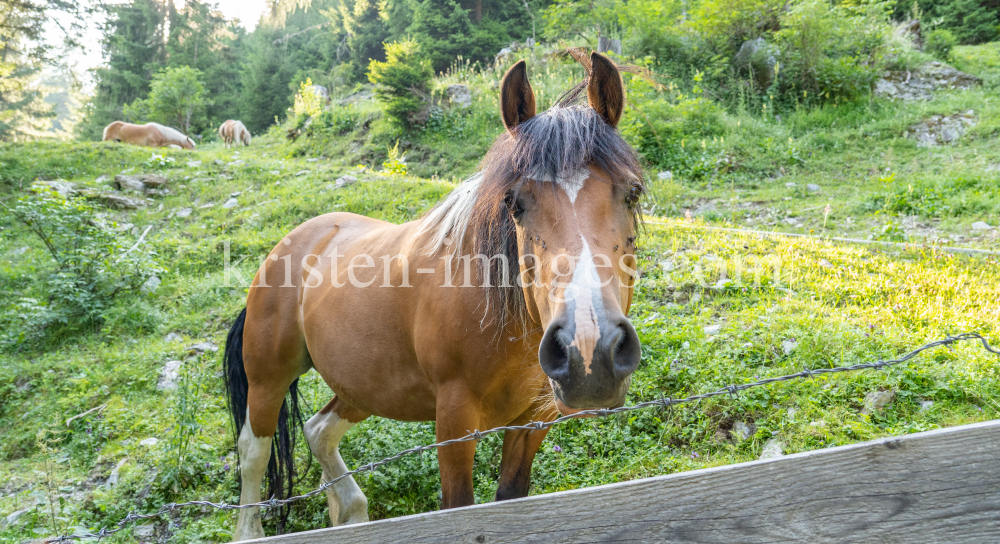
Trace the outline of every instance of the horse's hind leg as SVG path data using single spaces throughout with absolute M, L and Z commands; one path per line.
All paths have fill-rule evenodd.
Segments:
M 356 410 L 336 397 L 305 423 L 305 435 L 312 451 L 319 461 L 323 469 L 323 482 L 329 481 L 342 475 L 348 470 L 339 452 L 339 445 L 345 433 L 358 422 L 370 415 Z M 351 475 L 347 476 L 326 490 L 331 524 L 335 526 L 368 521 L 367 499 Z
M 240 505 L 256 503 L 261 501 L 261 488 L 271 453 L 272 436 L 257 437 L 253 431 L 248 408 L 246 422 L 243 426 L 238 441 L 238 447 L 240 463 L 241 488 Z M 259 508 L 239 509 L 239 517 L 234 537 L 238 541 L 264 537 L 265 535 L 260 521 Z

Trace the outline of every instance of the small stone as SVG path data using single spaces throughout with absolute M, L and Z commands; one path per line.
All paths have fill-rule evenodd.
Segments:
M 9 526 L 14 525 L 21 516 L 30 510 L 26 508 L 11 513 L 4 518 L 5 525 Z
M 199 167 L 202 165 L 202 161 L 198 160 L 190 160 L 192 161 L 187 161 L 187 166 L 192 168 Z
M 161 279 L 154 275 L 149 278 L 144 282 L 140 288 L 140 292 L 147 294 L 154 292 L 161 284 Z
M 884 408 L 894 400 L 895 392 L 891 391 L 874 391 L 865 396 L 864 403 L 863 414 L 871 415 L 875 413 L 881 413 Z
M 118 484 L 120 480 L 120 470 L 124 465 L 127 461 L 127 458 L 120 460 L 112 470 L 105 484 L 105 488 L 110 488 Z
M 42 182 L 37 182 L 37 185 L 45 186 L 58 194 L 61 198 L 66 199 L 77 193 L 76 184 L 64 181 L 46 181 Z
M 158 443 L 158 439 L 154 437 L 150 437 L 140 441 L 139 444 L 145 446 L 150 446 L 148 447 L 154 446 Z
M 270 173 L 270 174 L 275 176 L 280 175 L 280 171 L 274 170 L 268 172 Z
M 784 446 L 779 439 L 771 437 L 764 445 L 759 459 L 763 460 L 779 458 L 784 456 L 783 450 Z
M 755 434 L 756 430 L 756 426 L 752 423 L 747 423 L 740 421 L 733 424 L 731 435 L 740 440 L 747 440 Z
M 155 531 L 155 525 L 151 524 L 146 525 L 138 526 L 134 531 L 135 536 L 143 538 L 147 538 L 152 536 Z
M 309 158 L 305 160 L 308 162 L 316 162 L 320 159 L 316 158 Z
M 787 418 L 792 419 L 794 418 L 798 410 L 794 407 L 790 407 L 786 410 L 786 414 Z
M 826 423 L 825 421 L 821 420 L 816 420 L 818 421 L 813 421 L 809 423 L 810 428 L 811 427 L 819 428 L 821 427 L 825 428 L 827 424 Z
M 815 184 L 807 184 L 806 189 L 810 192 L 820 192 L 820 189 L 821 190 L 819 186 Z
M 307 175 L 309 172 L 309 170 L 301 170 L 296 173 L 295 176 L 300 176 Z
M 146 205 L 144 201 L 127 197 L 116 193 L 100 193 L 95 197 L 106 206 L 122 209 L 136 209 Z
M 179 372 L 182 362 L 178 360 L 165 362 L 159 378 L 156 389 L 159 391 L 173 390 L 177 388 L 177 380 L 179 376 Z
M 235 198 L 229 198 L 222 206 L 223 209 L 230 209 L 238 206 L 238 200 Z
M 708 336 L 718 335 L 722 328 L 722 324 L 716 324 L 714 325 L 708 325 L 703 328 L 704 333 Z
M 673 179 L 673 176 L 672 171 L 662 171 L 664 172 L 659 172 L 657 175 L 657 179 L 661 181 L 668 181 Z
M 184 218 L 189 216 L 192 214 L 193 210 L 192 208 L 182 208 L 176 212 L 175 217 L 180 218 Z
M 791 354 L 797 347 L 798 343 L 795 339 L 789 339 L 782 341 L 781 345 L 783 351 L 786 356 Z
M 339 188 L 347 186 L 355 183 L 358 181 L 357 177 L 350 175 L 346 175 L 340 177 L 335 180 L 335 188 Z
M 183 339 L 181 335 L 175 332 L 169 332 L 164 338 L 164 342 L 179 342 Z
M 192 345 L 187 348 L 187 350 L 191 355 L 204 353 L 209 351 L 213 352 L 217 352 L 219 348 L 215 344 L 211 342 L 201 342 Z
M 95 183 L 100 184 L 106 182 L 110 178 L 106 175 L 101 175 L 95 179 Z
M 818 264 L 823 268 L 825 268 L 829 269 L 834 267 L 834 265 L 829 261 L 825 259 L 821 259 Z
M 795 182 L 788 182 L 784 184 L 786 188 L 794 188 L 797 186 Z
M 979 222 L 974 222 L 971 226 L 972 230 L 991 230 L 995 227 L 993 227 L 987 223 L 982 221 L 977 221 Z
M 925 411 L 931 408 L 935 404 L 934 401 L 928 400 L 924 400 L 920 401 L 920 411 Z
M 216 205 L 214 204 L 216 203 L 209 203 L 199 206 L 199 209 L 203 209 L 210 208 Z
M 237 160 L 227 163 L 227 166 L 241 166 L 245 164 L 246 163 L 242 160 Z
M 224 161 L 223 161 L 219 159 L 216 159 L 213 161 L 215 165 L 222 166 L 226 165 L 225 164 Z
M 241 191 L 238 191 L 231 193 L 229 196 L 233 198 L 240 196 L 242 193 Z

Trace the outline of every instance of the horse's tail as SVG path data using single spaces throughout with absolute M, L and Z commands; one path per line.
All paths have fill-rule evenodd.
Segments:
M 272 449 L 265 477 L 267 484 L 267 498 L 275 497 L 281 499 L 291 496 L 295 481 L 294 452 L 297 430 L 303 426 L 303 420 L 299 405 L 298 378 L 289 387 L 288 394 L 280 409 L 277 429 L 272 444 Z M 239 314 L 228 335 L 223 358 L 223 370 L 230 413 L 234 424 L 234 437 L 237 444 L 247 416 L 248 380 L 243 361 L 243 335 L 246 316 L 246 307 Z M 278 520 L 278 530 L 282 533 L 290 510 L 290 505 L 284 505 Z

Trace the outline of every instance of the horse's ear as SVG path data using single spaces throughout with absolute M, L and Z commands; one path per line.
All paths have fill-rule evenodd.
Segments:
M 592 52 L 591 57 L 592 70 L 587 90 L 589 104 L 613 127 L 617 126 L 622 114 L 625 100 L 625 93 L 622 78 L 618 69 L 610 59 L 600 53 Z
M 528 81 L 525 61 L 521 60 L 509 69 L 503 78 L 501 85 L 500 105 L 503 121 L 508 131 L 513 132 L 515 127 L 533 117 L 536 113 L 536 106 L 533 91 Z

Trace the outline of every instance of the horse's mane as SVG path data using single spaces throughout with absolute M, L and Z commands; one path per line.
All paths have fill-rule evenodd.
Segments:
M 528 320 L 523 292 L 519 284 L 519 253 L 515 225 L 503 201 L 509 192 L 517 192 L 526 179 L 559 185 L 579 183 L 578 174 L 589 165 L 604 170 L 615 185 L 629 186 L 633 183 L 642 183 L 642 172 L 637 154 L 615 128 L 610 125 L 590 106 L 581 103 L 588 81 L 584 80 L 562 96 L 550 109 L 531 118 L 498 137 L 480 164 L 479 171 L 466 180 L 425 216 L 420 232 L 431 232 L 430 250 L 435 253 L 447 244 L 454 257 L 459 257 L 466 237 L 471 234 L 474 253 L 488 256 L 505 255 L 508 264 L 505 278 L 502 261 L 491 259 L 487 269 L 480 264 L 480 279 L 490 277 L 483 325 L 493 323 L 501 330 L 512 323 L 527 324 Z

